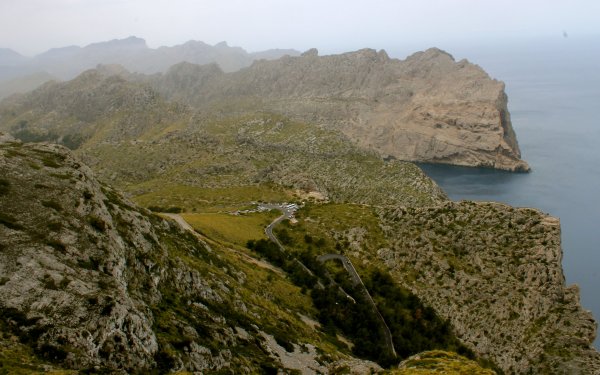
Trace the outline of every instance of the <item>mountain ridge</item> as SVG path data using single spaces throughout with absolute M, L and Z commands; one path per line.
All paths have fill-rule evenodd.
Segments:
M 300 53 L 292 49 L 275 49 L 263 51 L 249 52 L 240 47 L 229 47 L 225 41 L 212 46 L 203 42 L 191 40 L 185 43 L 178 45 L 153 48 L 148 47 L 144 39 L 133 36 L 127 38 L 93 43 L 82 47 L 78 46 L 70 46 L 54 48 L 32 57 L 26 57 L 8 49 L 3 49 L 0 55 L 0 82 L 15 79 L 44 71 L 60 80 L 69 80 L 86 70 L 94 68 L 99 64 L 121 64 L 131 71 L 148 74 L 164 71 L 174 64 L 184 61 L 203 64 L 214 62 L 218 64 L 226 71 L 234 71 L 250 65 L 255 59 L 275 59 L 285 55 L 296 55 Z M 7 94 L 1 93 L 0 98 L 19 91 L 13 90 Z
M 449 53 L 434 48 L 413 54 L 404 60 L 392 59 L 383 51 L 364 49 L 337 55 L 319 56 L 316 48 L 296 57 L 285 56 L 278 60 L 258 61 L 238 72 L 226 73 L 183 65 L 177 65 L 160 75 L 149 77 L 146 81 L 167 98 L 177 100 L 202 110 L 213 110 L 224 103 L 230 111 L 241 111 L 249 107 L 266 109 L 301 121 L 310 122 L 341 131 L 363 148 L 375 150 L 385 157 L 389 156 L 404 160 L 497 168 L 512 171 L 529 171 L 529 165 L 522 159 L 507 106 L 508 99 L 504 91 L 504 83 L 491 79 L 483 69 L 465 60 L 456 62 Z M 178 82 L 186 82 L 185 86 L 177 86 Z
M 238 47 L 229 47 L 224 41 L 212 47 L 202 42 L 190 41 L 182 45 L 151 50 L 146 47 L 143 39 L 132 37 L 53 52 L 70 56 L 69 68 L 57 57 L 51 59 L 58 69 L 80 69 L 99 62 L 105 66 L 119 64 L 136 73 L 120 76 L 148 84 L 168 99 L 181 102 L 201 110 L 226 104 L 229 110 L 244 111 L 266 110 L 307 122 L 313 122 L 340 130 L 364 148 L 377 150 L 382 156 L 414 161 L 488 167 L 513 171 L 529 171 L 529 166 L 522 160 L 515 133 L 512 126 L 503 83 L 490 78 L 483 69 L 464 60 L 456 62 L 450 54 L 435 48 L 413 54 L 404 60 L 391 59 L 384 50 L 365 49 L 336 55 L 319 56 L 317 49 L 308 50 L 300 56 L 281 55 L 289 50 L 279 50 L 250 54 Z M 217 64 L 220 69 L 192 67 L 195 62 Z M 48 73 L 60 78 L 66 73 L 46 68 Z M 166 72 L 143 76 L 138 72 Z M 264 57 L 281 59 L 265 61 Z M 29 87 L 38 82 L 29 80 Z M 140 57 L 145 68 L 138 65 Z

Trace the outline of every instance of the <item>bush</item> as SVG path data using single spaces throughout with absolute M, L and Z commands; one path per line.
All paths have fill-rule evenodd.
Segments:
M 90 270 L 98 270 L 100 265 L 100 261 L 99 259 L 94 257 L 91 257 L 87 260 L 78 260 L 77 264 L 81 267 Z
M 172 352 L 162 347 L 154 356 L 157 365 L 157 369 L 162 373 L 167 373 L 174 368 L 177 364 L 176 358 Z
M 294 348 L 293 344 L 286 339 L 286 338 L 279 334 L 275 334 L 274 339 L 275 337 L 276 342 L 286 350 L 286 352 L 294 352 Z
M 19 224 L 15 218 L 7 214 L 0 212 L 0 224 L 4 225 L 10 229 L 17 230 L 22 230 L 23 226 Z
M 60 165 L 53 157 L 49 156 L 44 156 L 42 159 L 42 164 L 45 166 L 52 168 L 59 168 L 60 166 Z
M 65 251 L 66 253 L 66 245 L 61 242 L 58 240 L 53 239 L 49 239 L 48 241 L 47 239 L 47 244 L 57 250 L 64 253 Z
M 9 192 L 10 188 L 10 183 L 7 179 L 1 178 L 0 179 L 0 196 L 5 195 Z
M 261 239 L 257 241 L 248 241 L 247 246 L 250 249 L 255 251 L 263 256 L 267 259 L 273 264 L 279 267 L 282 267 L 288 259 L 288 255 L 281 251 L 277 245 L 270 241 L 265 239 Z
M 49 229 L 52 231 L 56 232 L 60 231 L 63 227 L 62 223 L 57 221 L 52 221 L 47 224 L 48 229 Z
M 46 343 L 44 343 L 36 350 L 36 354 L 40 355 L 43 358 L 54 361 L 62 361 L 67 358 L 68 352 L 61 347 L 60 347 Z
M 66 146 L 68 148 L 72 150 L 74 150 L 80 147 L 82 143 L 86 142 L 86 138 L 81 135 L 77 134 L 66 134 L 62 139 L 62 144 Z
M 57 211 L 61 211 L 62 209 L 61 205 L 58 202 L 54 201 L 46 200 L 48 201 L 42 201 L 42 205 L 45 207 L 51 208 Z
M 58 287 L 55 282 L 51 275 L 47 274 L 44 277 L 43 282 L 44 286 L 46 289 L 57 290 L 58 288 Z
M 152 205 L 147 207 L 150 211 L 162 213 L 173 213 L 177 214 L 183 212 L 183 209 L 179 207 L 174 206 L 168 207 L 164 207 Z
M 279 240 L 280 240 L 282 244 L 287 245 L 292 245 L 294 241 L 293 242 L 293 238 L 289 235 L 288 231 L 284 228 L 285 229 L 278 230 L 276 231 L 276 235 Z

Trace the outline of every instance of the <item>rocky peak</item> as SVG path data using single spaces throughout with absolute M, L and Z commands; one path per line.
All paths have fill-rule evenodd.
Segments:
M 520 151 L 510 119 L 503 83 L 492 79 L 479 67 L 466 61 L 456 62 L 451 55 L 437 48 L 416 53 L 404 60 L 390 59 L 385 52 L 367 49 L 336 55 L 319 56 L 317 50 L 310 50 L 297 57 L 287 57 L 272 61 L 258 61 L 248 68 L 216 78 L 208 84 L 201 74 L 196 79 L 203 84 L 187 84 L 194 91 L 178 92 L 162 90 L 159 83 L 154 87 L 170 97 L 199 108 L 213 108 L 223 103 L 246 102 L 260 98 L 260 108 L 339 130 L 363 147 L 376 150 L 381 154 L 403 160 L 489 167 L 514 171 L 529 171 L 528 164 L 520 159 Z
M 436 47 L 432 47 L 422 52 L 418 52 L 408 57 L 407 60 L 413 59 L 428 60 L 438 59 L 439 60 L 445 60 L 449 59 L 453 62 L 455 61 L 454 57 L 449 53 Z
M 378 53 L 379 59 L 382 61 L 386 61 L 386 62 L 390 60 L 390 58 L 387 53 L 384 49 L 381 49 Z
M 134 36 L 130 36 L 130 37 L 122 39 L 114 39 L 109 41 L 89 44 L 84 49 L 94 50 L 95 49 L 125 49 L 129 50 L 134 49 L 147 49 L 148 47 L 145 40 Z
M 318 51 L 316 48 L 312 48 L 306 51 L 301 54 L 302 57 L 318 57 Z
M 215 48 L 229 48 L 229 46 L 227 42 L 226 41 L 222 41 L 214 45 Z
M 96 67 L 95 71 L 101 75 L 105 77 L 113 76 L 128 77 L 131 73 L 120 64 L 100 64 Z

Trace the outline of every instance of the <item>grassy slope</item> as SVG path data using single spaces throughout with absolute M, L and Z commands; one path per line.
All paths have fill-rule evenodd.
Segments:
M 477 363 L 466 358 L 452 353 L 438 350 L 421 353 L 402 362 L 399 369 L 390 372 L 390 375 L 434 375 L 438 374 L 453 375 L 493 375 L 494 371 L 487 369 L 482 369 Z
M 15 375 L 38 374 L 42 373 L 52 375 L 73 375 L 78 372 L 69 370 L 63 370 L 45 361 L 40 360 L 34 353 L 30 347 L 19 342 L 19 338 L 9 333 L 3 326 L 0 330 L 0 375 Z
M 191 226 L 199 232 L 210 238 L 231 243 L 240 246 L 244 246 L 248 240 L 266 238 L 264 228 L 280 214 L 273 211 L 271 212 L 243 214 L 238 216 L 228 213 L 206 213 L 184 214 L 182 216 Z

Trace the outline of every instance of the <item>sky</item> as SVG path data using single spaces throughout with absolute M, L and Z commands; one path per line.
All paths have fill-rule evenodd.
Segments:
M 333 53 L 366 47 L 389 49 L 401 44 L 412 45 L 433 45 L 437 43 L 545 36 L 562 37 L 565 31 L 570 35 L 600 34 L 600 0 L 431 0 L 227 0 L 0 0 L 0 47 L 10 48 L 24 55 L 31 56 L 54 47 L 74 45 L 84 46 L 96 42 L 123 38 L 134 35 L 145 39 L 150 47 L 171 46 L 193 39 L 215 44 L 222 41 L 253 51 L 275 48 L 292 48 L 303 50 L 313 47 Z

